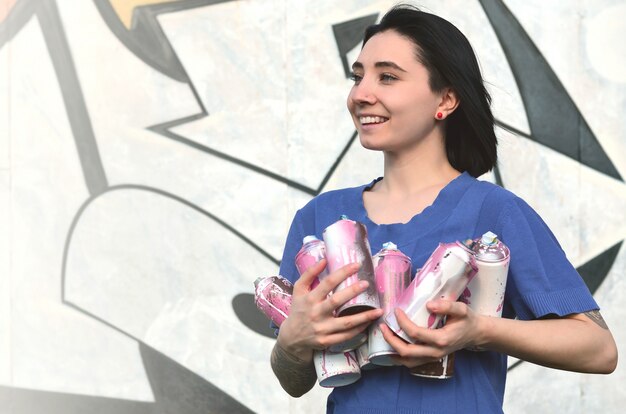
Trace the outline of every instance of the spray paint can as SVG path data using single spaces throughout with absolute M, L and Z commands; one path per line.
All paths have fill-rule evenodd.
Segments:
M 259 277 L 254 283 L 255 287 L 255 305 L 279 327 L 289 315 L 293 290 L 293 285 L 286 279 L 280 276 Z M 313 356 L 313 361 L 320 385 L 324 387 L 336 387 L 350 384 L 358 380 L 361 376 L 358 361 L 354 352 L 334 353 L 328 350 L 315 350 Z
M 478 270 L 477 274 L 474 278 L 468 285 L 466 290 L 463 295 L 464 300 L 472 310 L 480 314 L 495 317 L 501 317 L 507 280 L 510 257 L 510 252 L 507 246 L 498 239 L 496 234 L 489 231 L 475 240 L 471 248 L 474 251 L 476 263 Z
M 328 388 L 348 385 L 353 383 L 360 379 L 361 373 L 358 361 L 354 351 L 335 353 L 325 350 L 314 352 L 313 359 L 314 365 L 320 386 Z
M 326 250 L 325 243 L 314 236 L 306 236 L 303 241 L 303 246 L 296 256 L 296 267 L 301 275 L 310 267 L 326 257 Z M 366 333 L 361 333 L 349 340 L 329 347 L 329 352 L 341 353 L 353 350 L 363 343 L 367 338 Z M 319 283 L 329 273 L 326 268 L 318 277 L 310 287 L 315 288 Z
M 452 353 L 437 361 L 421 365 L 410 369 L 410 374 L 415 376 L 438 379 L 448 379 L 454 376 L 454 365 L 455 353 Z
M 376 281 L 376 287 L 381 305 L 385 313 L 393 312 L 395 308 L 397 300 L 410 283 L 411 279 L 411 259 L 400 251 L 395 244 L 391 242 L 386 242 L 383 247 L 373 258 Z M 392 358 L 398 355 L 397 351 L 386 342 L 380 329 L 379 324 L 384 322 L 382 316 L 378 321 L 370 326 L 368 339 L 369 349 L 369 360 L 374 364 L 384 366 L 389 366 L 396 365 Z
M 338 285 L 332 293 L 336 293 L 362 280 L 367 280 L 369 284 L 367 290 L 348 301 L 336 309 L 335 313 L 338 317 L 351 315 L 372 309 L 380 308 L 379 301 L 376 289 L 372 258 L 366 227 L 362 224 L 343 216 L 340 220 L 329 226 L 323 232 L 323 238 L 326 245 L 327 265 L 329 273 L 339 269 L 344 266 L 351 263 L 357 263 L 361 265 L 357 273 L 350 276 Z M 367 341 L 368 334 L 367 331 L 358 334 L 349 340 L 329 347 L 332 352 L 343 352 L 356 349 Z
M 401 295 L 397 302 L 397 307 L 405 312 L 409 319 L 418 326 L 432 329 L 438 326 L 442 316 L 430 313 L 425 306 L 427 302 L 436 299 L 444 299 L 456 301 L 468 284 L 474 277 L 477 271 L 473 252 L 461 243 L 457 241 L 452 243 L 440 243 L 420 270 L 406 290 Z M 385 321 L 392 331 L 408 342 L 415 343 L 400 327 L 392 310 L 383 316 Z
M 415 376 L 438 379 L 448 379 L 454 376 L 454 368 L 455 354 L 454 352 L 439 360 L 414 367 L 410 369 L 410 374 Z M 438 326 L 438 328 L 442 327 L 445 323 L 445 317 Z
M 323 238 L 326 245 L 327 265 L 330 273 L 350 263 L 359 263 L 361 267 L 356 274 L 350 276 L 336 287 L 335 293 L 363 280 L 370 282 L 367 290 L 348 301 L 337 309 L 337 316 L 345 316 L 380 307 L 378 295 L 375 284 L 375 278 L 371 253 L 366 227 L 362 224 L 342 216 L 340 220 L 329 226 L 323 232 Z
M 298 271 L 301 276 L 307 270 L 312 266 L 316 264 L 321 260 L 326 258 L 326 248 L 324 242 L 313 235 L 309 235 L 303 238 L 303 244 L 300 250 L 295 257 L 295 264 Z M 315 288 L 324 277 L 328 275 L 327 269 L 324 269 L 318 276 L 318 278 L 312 283 L 311 288 Z
M 362 371 L 373 369 L 377 367 L 375 364 L 373 364 L 369 357 L 369 345 L 367 341 L 354 351 L 356 354 L 359 365 Z
M 278 326 L 287 318 L 290 309 L 293 286 L 290 281 L 280 276 L 270 276 L 268 277 L 261 277 L 255 280 L 254 284 L 255 288 L 255 304 L 259 310 L 269 318 L 272 322 Z

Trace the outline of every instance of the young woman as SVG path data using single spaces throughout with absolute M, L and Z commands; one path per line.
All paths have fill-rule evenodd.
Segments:
M 359 58 L 353 65 L 354 85 L 346 102 L 364 147 L 384 153 L 384 176 L 364 186 L 322 193 L 297 212 L 288 235 L 280 273 L 295 282 L 290 317 L 282 324 L 270 362 L 285 391 L 296 397 L 308 392 L 317 381 L 312 361 L 313 351 L 350 339 L 382 315 L 380 309 L 335 319 L 332 310 L 367 288 L 357 285 L 328 297 L 329 292 L 357 268 L 348 266 L 327 276 L 314 290 L 309 286 L 326 265 L 322 262 L 299 278 L 293 261 L 305 235 L 313 234 L 321 238 L 323 230 L 343 214 L 366 225 L 371 248 L 377 252 L 385 241 L 393 241 L 413 261 L 414 269 L 424 263 L 439 243 L 474 238 L 493 230 L 511 250 L 511 260 L 502 319 L 477 315 L 462 302 L 434 301 L 428 304 L 429 311 L 448 316 L 445 327 L 433 331 L 415 326 L 400 310 L 395 312 L 404 331 L 419 343 L 411 345 L 394 336 L 388 328 L 381 326 L 386 340 L 399 352 L 402 366 L 363 371 L 361 379 L 352 385 L 336 388 L 328 398 L 327 410 L 331 413 L 502 413 L 507 354 L 548 367 L 590 373 L 610 373 L 616 368 L 617 352 L 613 337 L 604 323 L 592 296 L 544 222 L 525 202 L 501 187 L 475 179 L 496 164 L 496 140 L 489 96 L 484 87 L 477 61 L 468 40 L 448 21 L 409 6 L 396 6 L 377 24 L 368 28 Z M 410 375 L 408 368 L 438 359 L 456 351 L 454 378 L 446 380 L 434 380 Z M 473 352 L 464 349 L 477 345 L 486 352 Z

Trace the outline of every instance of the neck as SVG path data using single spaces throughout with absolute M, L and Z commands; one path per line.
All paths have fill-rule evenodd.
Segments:
M 454 169 L 449 163 L 442 137 L 421 141 L 412 148 L 396 152 L 384 152 L 384 179 L 381 183 L 381 190 L 398 196 L 416 194 L 426 188 L 434 186 L 443 186 L 458 176 L 460 172 Z

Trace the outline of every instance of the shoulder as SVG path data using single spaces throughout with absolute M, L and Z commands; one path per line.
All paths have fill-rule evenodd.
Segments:
M 478 227 L 482 227 L 481 224 L 495 230 L 502 231 L 502 228 L 512 225 L 516 225 L 515 222 L 530 222 L 534 226 L 545 227 L 544 222 L 534 209 L 523 199 L 511 191 L 493 183 L 472 178 L 472 182 L 465 194 L 459 206 L 464 211 L 466 215 L 473 216 L 474 213 L 478 219 Z
M 480 180 L 470 176 L 465 178 L 467 182 L 466 188 L 460 202 L 459 206 L 465 208 L 484 210 L 488 210 L 493 213 L 509 207 L 519 202 L 523 202 L 516 194 L 496 184 L 486 181 Z
M 470 190 L 477 192 L 479 191 L 484 194 L 486 199 L 492 202 L 503 203 L 508 203 L 512 201 L 516 198 L 518 198 L 518 196 L 509 190 L 488 181 L 473 179 L 474 183 Z
M 529 204 L 520 197 L 511 191 L 491 182 L 474 179 L 474 183 L 470 188 L 470 192 L 475 193 L 479 193 L 482 195 L 483 207 L 492 205 L 501 210 L 505 209 L 522 210 L 532 210 Z
M 480 208 L 481 223 L 491 226 L 496 233 L 500 233 L 502 240 L 510 242 L 512 238 L 523 240 L 523 244 L 538 243 L 552 243 L 560 248 L 558 241 L 546 223 L 534 208 L 522 198 L 511 191 L 489 182 L 476 180 L 476 188 L 482 188 L 485 195 Z

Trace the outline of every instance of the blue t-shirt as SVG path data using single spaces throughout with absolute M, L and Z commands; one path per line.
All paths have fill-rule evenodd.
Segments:
M 364 207 L 362 193 L 373 186 L 377 180 L 368 185 L 327 192 L 313 199 L 297 212 L 289 232 L 279 273 L 293 282 L 299 277 L 294 260 L 305 236 L 314 235 L 321 239 L 323 230 L 344 215 L 365 225 L 373 255 L 379 251 L 385 242 L 393 241 L 403 253 L 410 256 L 413 265 L 412 274 L 422 266 L 439 243 L 476 238 L 488 231 L 494 232 L 510 248 L 511 256 L 503 313 L 504 318 L 534 319 L 550 314 L 565 315 L 599 309 L 583 281 L 567 258 L 551 231 L 534 210 L 513 193 L 493 184 L 477 180 L 464 172 L 442 189 L 433 204 L 404 224 L 376 224 L 370 220 Z M 351 385 L 335 388 L 328 399 L 328 412 L 335 414 L 373 414 L 392 413 L 415 414 L 476 413 L 485 414 L 502 412 L 507 365 L 506 355 L 494 352 L 476 352 L 461 350 L 455 353 L 454 378 L 443 380 L 412 376 L 406 367 L 383 367 L 363 372 L 360 380 Z

